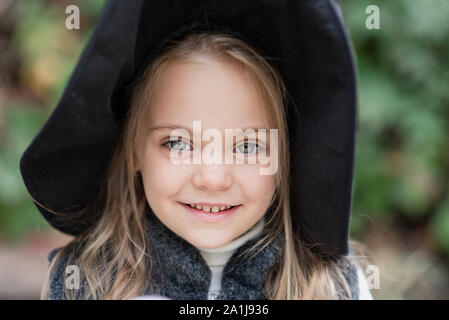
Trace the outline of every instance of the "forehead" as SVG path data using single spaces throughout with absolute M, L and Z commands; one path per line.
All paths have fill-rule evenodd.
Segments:
M 269 120 L 266 115 L 264 102 L 253 83 L 244 72 L 243 67 L 236 64 L 206 57 L 194 60 L 172 63 L 165 69 L 156 83 L 154 89 L 152 101 L 147 111 L 146 122 L 148 126 L 160 126 L 166 124 L 179 123 L 191 127 L 193 120 L 200 120 L 203 128 L 207 127 L 220 129 L 225 128 L 238 128 L 250 126 L 261 127 L 268 127 Z

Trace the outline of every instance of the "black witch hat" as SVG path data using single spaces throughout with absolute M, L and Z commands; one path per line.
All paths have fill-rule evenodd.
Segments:
M 288 123 L 291 157 L 291 208 L 293 223 L 306 231 L 313 242 L 323 244 L 331 253 L 348 254 L 348 236 L 352 197 L 356 119 L 356 74 L 354 57 L 339 6 L 335 0 L 259 0 L 255 1 L 181 0 L 148 1 L 140 0 L 109 0 L 57 106 L 45 124 L 20 158 L 21 173 L 28 191 L 35 200 L 38 209 L 51 225 L 68 234 L 76 235 L 89 227 L 88 218 L 79 220 L 61 219 L 50 211 L 62 212 L 67 217 L 86 206 L 97 189 L 113 153 L 132 91 L 147 65 L 156 57 L 168 42 L 196 30 L 210 30 L 226 32 L 245 41 L 257 50 L 282 76 L 293 103 L 288 109 Z

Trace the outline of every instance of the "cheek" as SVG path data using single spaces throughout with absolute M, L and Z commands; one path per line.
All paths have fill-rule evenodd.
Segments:
M 189 172 L 181 165 L 174 165 L 162 150 L 155 147 L 147 149 L 143 157 L 141 168 L 143 184 L 147 198 L 150 203 L 170 198 L 177 193 L 188 180 Z
M 261 175 L 259 171 L 259 166 L 255 165 L 237 165 L 235 171 L 235 176 L 246 198 L 252 201 L 256 201 L 262 204 L 262 205 L 266 205 L 270 201 L 274 191 L 275 187 L 275 175 Z

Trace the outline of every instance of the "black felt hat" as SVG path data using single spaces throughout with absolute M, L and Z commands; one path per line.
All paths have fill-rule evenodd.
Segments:
M 303 228 L 314 242 L 321 243 L 330 251 L 339 254 L 347 254 L 349 223 L 351 213 L 356 115 L 356 75 L 354 58 L 338 4 L 333 0 L 264 0 L 252 1 L 230 0 L 162 0 L 158 1 L 130 0 L 111 0 L 106 3 L 95 29 L 55 110 L 21 157 L 20 168 L 27 189 L 34 199 L 50 210 L 65 213 L 68 217 L 75 211 L 84 207 L 95 193 L 112 155 L 133 88 L 147 65 L 153 60 L 168 41 L 196 30 L 212 30 L 226 32 L 244 40 L 260 52 L 281 75 L 294 103 L 288 110 L 291 158 L 291 210 L 294 224 Z M 43 216 L 57 229 L 73 235 L 81 232 L 89 225 L 85 221 L 61 219 L 36 203 Z

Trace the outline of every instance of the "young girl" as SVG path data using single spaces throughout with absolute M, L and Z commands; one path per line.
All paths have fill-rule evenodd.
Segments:
M 357 260 L 314 240 L 313 233 L 339 231 L 330 222 L 324 231 L 312 230 L 305 217 L 301 225 L 295 221 L 292 203 L 309 201 L 292 192 L 297 181 L 292 181 L 292 170 L 301 164 L 291 152 L 298 152 L 289 133 L 288 88 L 279 72 L 250 44 L 228 32 L 192 30 L 166 42 L 157 55 L 150 59 L 130 91 L 129 107 L 120 119 L 112 155 L 104 157 L 110 160 L 97 188 L 83 207 L 68 215 L 52 208 L 33 197 L 55 227 L 76 235 L 64 248 L 51 251 L 48 279 L 41 298 L 62 299 L 138 299 L 148 297 L 174 299 L 346 299 L 371 298 Z M 228 132 L 257 132 L 256 135 L 237 134 L 227 141 Z M 25 154 L 20 165 L 26 183 L 26 158 Z M 262 163 L 262 155 L 269 155 L 268 162 Z M 270 174 L 262 174 L 264 168 L 271 168 Z M 102 169 L 88 164 L 94 172 Z M 337 221 L 338 225 L 347 225 L 347 221 Z

